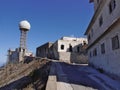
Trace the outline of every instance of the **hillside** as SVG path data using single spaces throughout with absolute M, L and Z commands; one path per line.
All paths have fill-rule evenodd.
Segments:
M 44 90 L 45 88 L 48 77 L 49 69 L 50 65 L 50 61 L 43 59 L 38 59 L 36 60 L 31 61 L 33 62 L 27 63 L 11 64 L 9 64 L 4 67 L 0 69 L 0 90 L 11 90 L 15 89 L 19 90 L 23 89 L 21 90 Z

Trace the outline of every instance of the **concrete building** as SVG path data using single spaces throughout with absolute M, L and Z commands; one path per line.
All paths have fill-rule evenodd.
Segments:
M 50 52 L 51 54 L 50 49 L 53 44 L 54 43 L 49 42 L 47 43 L 45 43 L 45 44 L 41 46 L 36 49 L 36 56 L 44 58 L 51 58 L 51 56 Z
M 87 43 L 88 43 L 86 38 L 80 38 L 66 37 L 62 37 L 62 38 L 58 40 L 54 43 L 52 44 L 48 43 L 41 46 L 37 48 L 36 53 L 37 56 L 40 57 L 45 57 L 59 60 L 67 62 L 82 63 L 87 63 L 87 59 L 86 52 Z
M 20 48 L 17 48 L 14 50 L 9 49 L 8 52 L 8 63 L 14 63 L 23 62 L 23 60 L 24 60 L 29 56 L 33 56 L 33 53 L 31 52 L 22 51 L 24 50 Z
M 88 40 L 88 48 L 89 60 L 89 64 L 95 67 L 96 68 L 100 69 L 113 76 L 118 77 L 120 78 L 120 69 L 119 71 L 120 63 L 120 29 L 120 0 L 90 0 L 90 2 L 94 3 L 94 10 L 95 12 L 91 21 L 85 33 L 86 36 L 87 34 Z

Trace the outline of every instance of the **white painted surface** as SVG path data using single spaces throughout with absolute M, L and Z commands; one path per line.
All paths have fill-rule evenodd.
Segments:
M 19 23 L 19 28 L 22 29 L 30 30 L 31 27 L 29 22 L 26 20 L 24 20 Z
M 57 85 L 56 76 L 52 75 L 54 76 L 49 76 L 48 79 L 46 87 L 46 90 L 57 90 Z
M 57 90 L 73 90 L 73 89 L 70 84 L 62 82 L 57 82 Z
M 89 63 L 94 65 L 97 68 L 101 68 L 106 72 L 113 75 L 117 78 L 118 76 L 120 79 L 120 69 L 119 71 L 120 63 L 120 48 L 115 50 L 112 50 L 112 43 L 111 38 L 112 38 L 117 35 L 118 35 L 119 39 L 119 43 L 120 41 L 120 22 L 116 22 L 118 23 L 114 25 L 115 26 L 111 28 L 112 30 L 100 40 L 92 47 L 88 50 L 89 58 Z M 116 6 L 112 13 L 109 13 L 109 4 L 111 0 L 105 0 L 105 1 L 104 5 L 100 8 L 99 8 L 97 12 L 98 12 L 98 14 L 95 19 L 93 23 L 90 27 L 89 32 L 86 34 L 88 35 L 90 34 L 91 36 L 91 31 L 93 28 L 93 36 L 92 36 L 90 41 L 89 41 L 88 45 L 90 45 L 102 34 L 114 23 L 115 23 L 116 19 L 117 21 L 119 17 L 120 19 L 120 0 L 115 0 L 116 2 Z M 105 54 L 101 54 L 101 44 L 104 43 L 105 43 Z M 96 47 L 97 49 L 97 56 L 94 56 L 90 57 L 90 53 L 91 51 L 93 55 L 93 51 Z M 99 25 L 99 19 L 102 14 L 103 19 L 103 23 L 101 27 Z M 95 8 L 96 6 L 96 0 L 95 1 Z

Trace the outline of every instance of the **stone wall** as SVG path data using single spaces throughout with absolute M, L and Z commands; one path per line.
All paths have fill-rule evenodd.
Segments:
M 66 52 L 61 52 L 57 53 L 59 54 L 59 60 L 62 61 L 70 63 L 75 63 L 84 64 L 88 63 L 88 59 L 87 55 L 81 54 L 81 55 L 76 53 Z
M 47 43 L 46 43 L 36 49 L 36 55 L 37 57 L 41 57 L 46 58 L 44 57 L 50 58 L 51 56 L 51 54 L 50 47 L 54 44 L 49 42 Z
M 112 49 L 112 38 L 117 35 L 118 35 L 119 39 L 119 43 L 120 41 L 120 29 L 119 31 L 120 25 L 120 21 L 116 26 L 111 29 L 114 29 L 110 32 L 104 37 L 96 44 L 91 48 L 90 48 L 88 52 L 89 54 L 89 62 L 91 66 L 92 64 L 95 68 L 99 68 L 102 69 L 106 72 L 112 75 L 115 75 L 115 77 L 119 77 L 120 79 L 120 72 L 119 68 L 120 64 L 120 48 L 119 48 L 115 50 Z M 93 48 L 97 48 L 97 56 L 93 56 L 93 54 L 90 58 L 90 52 L 91 52 L 95 49 Z M 104 43 L 105 45 L 105 52 L 103 55 L 101 52 L 101 44 Z

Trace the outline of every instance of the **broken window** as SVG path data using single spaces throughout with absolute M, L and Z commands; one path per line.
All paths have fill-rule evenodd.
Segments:
M 116 36 L 112 38 L 112 49 L 114 50 L 119 48 L 119 38 L 117 34 Z

